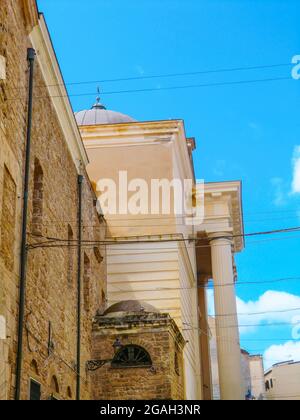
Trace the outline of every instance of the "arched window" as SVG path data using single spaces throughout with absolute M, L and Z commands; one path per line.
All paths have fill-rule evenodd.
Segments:
M 0 257 L 2 257 L 5 265 L 8 270 L 12 271 L 14 267 L 14 262 L 15 258 L 14 254 L 15 236 L 16 204 L 17 192 L 16 185 L 12 176 L 7 167 L 4 164 L 4 170 L 2 202 L 2 211 L 0 229 L 1 234 L 0 235 Z
M 38 159 L 35 159 L 34 166 L 33 194 L 32 213 L 32 229 L 35 234 L 41 234 L 42 232 L 43 204 L 43 172 L 42 168 Z
M 90 260 L 86 254 L 85 252 L 84 255 L 84 274 L 83 278 L 84 296 L 84 309 L 89 312 L 90 304 L 90 290 L 91 270 L 91 265 Z
M 55 375 L 53 377 L 52 375 L 51 384 L 51 391 L 55 394 L 59 394 L 59 388 L 58 381 Z
M 102 304 L 104 308 L 105 307 L 107 302 L 107 300 L 106 295 L 104 290 L 102 290 L 101 293 L 101 306 Z
M 35 359 L 34 359 L 31 361 L 30 368 L 33 374 L 34 373 L 37 377 L 39 374 L 38 365 Z
M 70 386 L 68 386 L 67 389 L 67 397 L 70 399 L 72 399 L 72 390 Z
M 99 264 L 103 261 L 103 258 L 100 251 L 98 247 L 94 247 L 94 254 L 96 259 Z
M 74 257 L 73 259 L 74 254 L 73 241 L 74 238 L 73 231 L 70 225 L 68 225 L 68 259 L 67 274 L 68 284 L 71 285 L 73 284 L 73 272 L 74 266 L 73 268 L 74 262 Z
M 268 379 L 265 383 L 265 388 L 267 392 L 270 388 L 270 385 Z
M 126 345 L 121 348 L 116 354 L 112 361 L 111 366 L 114 367 L 147 367 L 152 366 L 151 358 L 148 352 L 143 348 L 139 346 L 135 345 Z
M 180 375 L 179 361 L 178 358 L 178 353 L 175 349 L 174 358 L 174 365 L 175 371 L 177 375 Z

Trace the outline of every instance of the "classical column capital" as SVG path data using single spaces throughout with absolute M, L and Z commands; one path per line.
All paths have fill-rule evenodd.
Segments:
M 208 234 L 208 238 L 210 245 L 218 244 L 229 245 L 233 245 L 233 236 L 232 232 L 220 231 L 222 232 L 216 232 L 210 233 Z
M 197 275 L 198 285 L 206 285 L 211 278 L 211 275 L 205 274 L 199 274 Z

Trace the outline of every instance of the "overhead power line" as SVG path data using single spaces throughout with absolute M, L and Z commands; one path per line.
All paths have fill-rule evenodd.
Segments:
M 142 222 L 146 220 L 150 223 L 146 226 L 155 227 L 164 227 L 169 224 L 167 220 L 174 221 L 174 225 L 179 226 L 186 226 L 186 222 L 179 223 L 177 219 L 187 219 L 183 216 L 177 217 L 179 218 L 171 217 L 162 218 L 158 217 L 153 217 L 145 218 L 141 217 L 140 219 L 136 218 L 124 218 L 123 221 L 129 224 L 122 223 L 122 219 L 109 219 L 109 227 L 144 227 L 145 223 Z M 244 224 L 253 223 L 280 221 L 284 221 L 296 219 L 299 219 L 299 215 L 295 214 L 296 215 L 290 216 L 272 217 L 260 219 L 251 219 L 243 220 Z M 76 222 L 72 221 L 50 221 L 41 223 L 44 226 L 56 226 L 63 225 Z M 99 225 L 85 224 L 82 226 L 85 228 L 100 228 L 103 226 Z M 208 220 L 209 221 L 205 221 L 205 225 L 212 225 L 216 222 Z M 136 224 L 128 223 L 136 221 L 136 220 L 141 222 Z M 119 220 L 119 224 L 114 223 L 115 220 Z M 156 219 L 160 223 L 154 223 Z M 66 228 L 62 226 L 59 228 L 63 229 Z M 226 221 L 222 222 L 226 225 Z M 228 217 L 224 215 L 223 218 Z M 219 223 L 222 223 L 221 220 Z
M 140 93 L 164 91 L 175 90 L 192 89 L 208 87 L 233 86 L 235 85 L 250 84 L 278 81 L 284 81 L 288 80 L 293 81 L 292 77 L 288 76 L 284 77 L 279 77 L 260 79 L 241 80 L 237 81 L 217 82 L 198 84 L 183 85 L 164 87 L 145 88 L 137 89 L 118 90 L 112 91 L 104 91 L 100 94 L 103 95 L 126 94 L 131 93 Z M 34 96 L 34 99 L 43 99 L 67 97 L 76 97 L 95 96 L 97 92 L 91 92 L 89 93 L 83 93 L 60 95 L 40 95 Z M 26 97 L 13 97 L 7 99 L 8 101 L 21 100 L 26 100 Z
M 250 339 L 242 338 L 241 341 L 244 342 L 242 341 L 260 342 L 269 341 L 273 342 L 278 341 L 289 341 L 296 342 L 300 341 L 298 339 L 294 339 L 290 337 L 286 338 L 285 338 L 279 337 L 281 338 L 263 338 L 265 339 L 260 338 L 254 339 Z
M 217 315 L 215 314 L 209 314 L 207 315 L 215 318 L 220 317 L 234 316 L 236 315 L 241 316 L 245 316 L 260 315 L 274 313 L 283 313 L 287 312 L 300 311 L 300 307 L 296 307 L 296 308 L 287 309 L 277 310 L 273 310 L 257 312 L 243 313 L 229 313 Z
M 205 238 L 198 237 L 182 238 L 169 238 L 151 239 L 145 239 L 147 235 L 138 236 L 139 239 L 131 239 L 127 240 L 115 238 L 97 241 L 98 240 L 81 240 L 82 244 L 114 245 L 135 244 L 154 243 L 183 242 L 187 242 L 198 241 Z M 214 240 L 221 239 L 228 239 L 241 238 L 266 235 L 295 232 L 300 231 L 300 226 L 295 226 L 297 227 L 284 228 L 272 230 L 246 233 L 238 234 L 231 234 L 218 236 L 214 238 Z M 67 246 L 70 246 L 70 243 L 78 244 L 78 240 L 73 238 L 73 240 L 48 236 L 40 235 L 29 232 L 30 236 L 46 239 L 52 243 L 53 241 L 67 244 Z M 41 244 L 37 243 L 38 244 L 30 244 L 31 247 L 39 246 Z M 173 236 L 170 234 L 166 234 L 166 236 Z M 159 234 L 154 236 L 160 236 Z
M 146 217 L 141 216 L 137 217 L 127 217 L 122 216 L 116 217 L 110 220 L 117 221 L 131 221 L 135 220 L 139 221 L 148 220 L 174 220 L 174 216 L 178 219 L 184 219 L 187 217 L 183 215 L 182 216 L 178 215 L 151 215 L 151 217 L 147 215 Z M 248 212 L 244 212 L 243 215 L 245 217 L 251 215 L 269 214 L 286 213 L 293 213 L 297 215 L 300 209 L 293 208 L 295 209 L 275 210 L 271 210 Z M 46 225 L 49 224 L 72 223 L 76 223 L 79 221 L 76 219 L 53 219 L 42 223 Z M 241 211 L 234 211 L 234 210 L 230 213 L 233 215 L 240 215 Z M 99 226 L 93 225 L 83 225 L 83 227 L 97 227 Z M 227 217 L 229 214 L 220 214 L 219 217 Z M 271 220 L 269 218 L 266 220 Z M 254 221 L 256 220 L 250 219 Z M 244 220 L 249 221 L 250 220 Z
M 203 288 L 211 290 L 221 287 L 233 286 L 233 285 L 237 286 L 245 284 L 256 284 L 273 283 L 277 283 L 287 281 L 299 281 L 300 277 L 288 277 L 284 278 L 272 279 L 267 280 L 257 281 L 240 281 L 232 283 L 227 283 L 220 285 L 198 285 L 197 288 L 201 289 Z M 194 288 L 192 287 L 157 287 L 159 288 L 155 288 L 143 289 L 143 292 L 161 291 L 184 290 L 191 290 Z M 114 283 L 111 283 L 111 286 L 115 287 L 120 292 L 126 293 L 130 291 L 122 289 L 121 289 Z
M 295 326 L 300 325 L 300 322 L 293 323 L 291 322 L 279 322 L 277 323 L 269 323 L 249 324 L 237 324 L 222 326 L 218 327 L 222 329 L 234 328 L 239 327 L 237 328 L 245 327 L 243 328 L 250 327 L 261 327 L 280 326 Z M 190 330 L 200 330 L 198 329 L 200 328 L 191 326 L 191 328 L 184 329 L 182 329 L 187 331 Z
M 165 73 L 150 75 L 144 75 L 103 79 L 69 82 L 62 84 L 38 85 L 35 87 L 42 87 L 69 86 L 84 85 L 109 83 L 120 82 L 133 81 L 154 79 L 167 78 L 179 77 L 201 75 L 210 74 L 225 73 L 242 71 L 257 70 L 285 67 L 290 67 L 294 64 L 290 63 L 280 63 L 276 64 L 263 65 L 249 66 L 244 66 L 224 68 L 206 70 L 192 71 L 172 73 Z M 26 87 L 15 88 L 13 89 L 24 89 Z
M 54 248 L 52 249 L 63 248 L 69 248 L 67 247 L 74 248 L 78 246 L 75 244 L 66 244 L 60 243 L 58 244 L 52 243 L 56 241 L 48 241 L 46 242 L 37 242 L 33 244 L 28 244 L 28 249 Z M 291 235 L 288 237 L 272 238 L 250 241 L 246 245 L 254 245 L 269 242 L 288 240 L 299 238 L 299 234 L 297 235 Z M 142 245 L 135 242 L 133 243 L 140 246 L 135 248 L 130 247 L 122 248 L 118 247 L 118 251 L 125 251 L 129 252 L 136 251 L 142 251 L 149 250 L 149 248 L 145 246 L 145 247 L 141 246 Z M 210 244 L 204 245 L 195 245 L 192 240 L 190 244 L 185 244 L 184 248 L 189 248 L 193 247 L 193 249 L 210 248 L 211 246 Z M 105 246 L 105 244 L 99 243 L 92 243 L 88 244 L 83 244 L 84 249 L 91 249 L 97 246 Z M 174 246 L 173 248 L 159 247 L 155 247 L 154 252 L 159 250 L 167 252 L 168 251 L 174 251 Z M 223 246 L 223 244 L 215 244 L 214 247 Z M 178 243 L 178 249 L 183 248 L 183 246 Z M 159 241 L 163 243 L 165 241 Z

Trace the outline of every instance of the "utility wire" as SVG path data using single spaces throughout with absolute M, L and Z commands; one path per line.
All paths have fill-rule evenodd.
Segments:
M 212 290 L 215 288 L 230 286 L 235 286 L 236 283 L 228 283 L 221 285 L 214 285 L 211 287 L 198 285 L 194 287 L 163 287 L 145 289 L 144 287 L 141 291 L 146 292 L 175 291 L 176 290 L 192 290 L 196 288 L 199 289 L 207 289 Z M 228 313 L 220 315 L 212 314 L 207 315 L 214 318 L 218 317 L 233 316 L 235 315 L 242 316 L 260 315 L 272 313 L 282 313 L 287 312 L 300 311 L 300 307 L 294 307 L 296 308 L 291 308 L 279 310 L 262 311 L 258 312 L 242 313 Z M 237 284 L 256 284 L 271 283 L 275 283 L 285 281 L 296 280 L 300 280 L 300 277 L 291 277 L 289 278 L 274 279 L 269 281 L 243 282 L 238 282 Z M 111 290 L 111 292 L 117 291 L 123 293 L 127 293 L 133 290 L 125 290 L 120 288 L 114 283 L 110 284 L 110 286 L 118 290 Z
M 224 68 L 207 70 L 184 72 L 161 74 L 133 76 L 129 77 L 123 77 L 106 79 L 98 80 L 82 81 L 62 83 L 58 84 L 42 85 L 35 86 L 41 88 L 45 87 L 68 86 L 85 85 L 103 83 L 109 83 L 129 81 L 142 80 L 154 79 L 161 78 L 167 78 L 189 76 L 208 74 L 224 73 L 242 71 L 255 70 L 284 67 L 290 67 L 294 64 L 290 63 L 281 63 L 277 64 L 264 65 L 250 66 L 244 66 L 228 68 Z M 25 87 L 13 88 L 16 89 L 24 89 Z
M 135 217 L 114 217 L 109 220 L 111 221 L 135 221 L 162 220 L 174 220 L 174 218 L 179 219 L 186 219 L 186 216 L 175 215 L 171 216 L 157 215 L 156 216 L 152 215 L 152 217 L 148 216 L 142 217 L 143 216 Z M 299 211 L 296 209 L 292 209 L 290 210 L 286 210 L 276 211 L 276 210 L 260 212 L 255 212 L 243 213 L 243 217 L 250 215 L 270 214 L 285 213 L 293 213 L 296 215 Z M 77 223 L 77 220 L 73 219 L 53 219 L 51 220 L 46 220 L 41 224 L 45 225 L 49 225 L 54 224 L 52 225 L 63 223 Z M 250 221 L 273 220 L 269 218 L 267 219 L 261 219 L 253 220 L 255 219 L 244 220 L 245 222 Z M 242 213 L 239 211 L 232 211 L 230 215 L 239 215 Z M 218 216 L 221 218 L 228 217 L 228 214 L 222 214 Z M 84 227 L 98 227 L 98 225 L 84 225 Z M 284 221 L 285 216 L 281 217 Z
M 159 215 L 154 216 L 154 215 L 151 217 L 147 216 L 143 217 L 139 216 L 140 217 L 132 217 L 126 218 L 122 216 L 123 217 L 115 217 L 111 220 L 122 220 L 120 221 L 127 220 L 139 220 L 137 221 L 144 220 L 149 220 L 154 219 L 152 220 L 162 219 L 173 220 L 175 216 Z M 299 209 L 291 209 L 289 210 L 279 210 L 263 211 L 259 211 L 243 213 L 244 216 L 253 215 L 263 214 L 292 213 L 298 213 Z M 72 222 L 77 224 L 77 220 L 73 219 L 63 219 L 65 220 L 53 219 L 55 220 L 50 220 L 49 223 Z M 235 211 L 233 210 L 231 214 L 234 215 L 239 215 L 241 211 Z M 218 216 L 223 217 L 229 216 L 227 214 L 223 214 Z M 177 216 L 177 218 L 185 218 L 185 216 Z
M 51 245 L 51 243 L 56 241 L 50 241 L 48 246 L 48 242 L 37 242 L 33 244 L 28 244 L 28 249 L 55 248 L 65 248 L 69 247 L 74 248 L 78 245 L 66 244 L 55 244 Z M 297 235 L 290 235 L 289 237 L 279 238 L 271 238 L 247 242 L 248 245 L 256 244 L 266 242 L 282 240 L 288 240 L 300 237 Z M 139 248 L 122 248 L 118 247 L 117 250 L 120 251 L 142 251 L 149 250 L 149 248 L 139 246 Z M 206 245 L 192 245 L 186 244 L 185 247 L 179 245 L 178 249 L 193 247 L 193 249 L 205 248 L 209 248 L 212 246 L 208 244 Z M 160 250 L 167 251 L 175 251 L 175 248 L 158 247 L 150 248 L 151 251 L 156 251 Z M 95 244 L 90 244 L 82 245 L 86 249 L 91 249 L 98 246 L 104 246 L 104 244 L 93 243 Z M 223 246 L 223 244 L 215 244 L 214 247 Z M 113 244 L 117 246 L 117 243 Z
M 109 91 L 103 91 L 100 95 L 107 95 L 135 93 L 140 93 L 175 90 L 203 88 L 206 87 L 232 86 L 236 85 L 249 84 L 278 81 L 283 81 L 288 80 L 293 81 L 292 77 L 288 77 L 278 77 L 262 79 L 242 80 L 237 81 L 219 82 L 186 85 L 176 86 L 150 88 L 134 89 L 123 90 Z M 67 97 L 65 98 L 76 97 L 95 96 L 96 92 L 89 93 L 68 94 L 64 95 L 56 95 L 34 96 L 34 100 L 43 99 L 56 98 L 60 98 Z M 20 97 L 16 97 L 14 98 L 7 98 L 7 101 L 22 100 L 26 100 L 26 98 Z
M 241 340 L 242 342 L 246 341 L 259 342 L 269 341 L 273 342 L 278 341 L 285 341 L 283 342 L 290 341 L 296 342 L 300 341 L 298 339 L 294 339 L 290 337 L 286 338 L 282 338 L 283 337 L 279 338 L 268 338 L 260 339 L 262 338 L 252 339 L 248 339 L 242 338 Z
M 280 326 L 295 326 L 300 325 L 300 321 L 295 323 L 290 322 L 286 322 L 270 323 L 250 324 L 238 324 L 222 326 L 219 326 L 219 328 L 226 329 L 230 328 L 253 327 L 261 327 Z M 199 328 L 197 327 L 190 327 L 192 328 L 182 329 L 187 331 L 192 329 L 199 330 Z
M 269 221 L 277 221 L 298 219 L 300 217 L 295 214 L 294 216 L 285 216 L 273 218 L 256 219 L 248 220 L 243 220 L 244 224 L 249 223 L 257 223 Z M 151 222 L 150 223 L 145 226 L 156 227 L 165 227 L 168 223 L 168 219 L 164 219 L 160 220 L 159 218 L 140 218 L 141 223 L 144 220 Z M 144 227 L 146 223 L 134 224 L 125 224 L 123 223 L 119 224 L 111 223 L 115 220 L 110 218 L 109 223 L 109 227 L 122 227 L 120 228 L 128 227 L 132 228 L 133 227 Z M 44 226 L 56 226 L 62 224 L 76 223 L 75 222 L 61 221 L 51 221 L 47 222 L 40 223 Z M 175 217 L 169 219 L 174 221 L 174 225 L 179 226 L 186 226 L 185 222 L 179 224 Z M 102 226 L 96 225 L 89 225 L 87 224 L 82 227 L 87 228 L 102 228 Z M 206 220 L 205 223 L 206 225 L 215 224 L 215 221 Z M 125 219 L 123 220 L 129 222 L 140 219 L 129 218 Z M 156 220 L 160 221 L 165 223 L 156 224 L 152 222 Z M 220 219 L 219 223 L 227 223 L 227 221 L 221 221 Z M 220 216 L 220 218 L 226 218 L 229 216 Z M 66 227 L 61 227 L 62 230 Z M 181 218 L 186 218 L 185 216 Z
M 300 307 L 296 307 L 296 308 L 287 309 L 277 310 L 273 310 L 257 312 L 243 313 L 229 313 L 217 315 L 215 314 L 209 314 L 207 315 L 216 318 L 221 317 L 236 316 L 234 315 L 241 316 L 245 316 L 260 315 L 274 313 L 283 313 L 287 312 L 300 311 Z
M 145 241 L 137 241 L 129 240 L 126 244 L 122 242 L 121 244 L 116 241 L 112 243 L 107 243 L 97 240 L 89 242 L 83 244 L 86 248 L 93 247 L 103 247 L 113 245 L 117 246 L 117 251 L 123 251 L 124 255 L 133 251 L 148 251 L 155 252 L 159 250 L 167 252 L 173 252 L 178 249 L 187 249 L 189 248 L 194 249 L 207 248 L 211 248 L 211 245 L 209 244 L 207 238 L 207 243 L 198 244 L 196 239 L 189 240 L 190 243 L 186 243 L 185 241 L 180 241 L 175 239 L 172 241 L 168 241 L 168 242 L 174 243 L 178 242 L 178 248 L 174 248 L 174 246 L 163 246 L 152 248 L 154 247 L 148 247 Z M 51 245 L 55 247 L 64 246 L 74 247 L 78 244 L 70 241 L 66 241 L 51 239 L 47 239 L 44 241 L 40 241 L 28 243 L 28 247 L 32 248 Z M 265 239 L 253 240 L 247 241 L 248 245 L 261 243 L 266 242 L 299 238 L 300 231 L 296 231 L 296 233 L 288 236 L 280 237 L 269 237 Z M 156 242 L 153 241 L 148 243 L 163 243 L 167 241 L 160 240 Z M 131 246 L 122 247 L 122 245 L 137 245 L 139 246 L 134 248 Z M 223 246 L 223 244 L 214 244 L 215 247 L 219 246 Z M 144 246 L 140 246 L 143 244 Z
M 55 358 L 57 359 L 72 371 L 77 375 L 78 375 L 77 368 L 72 366 L 71 363 L 67 362 L 64 358 L 54 351 L 51 350 L 51 355 Z M 26 330 L 31 337 L 43 348 L 48 351 L 50 351 L 49 350 L 48 346 L 41 341 L 38 337 L 34 335 L 32 331 L 31 332 L 29 328 L 26 328 Z M 81 377 L 86 384 L 87 382 L 87 381 L 85 377 L 81 376 Z
M 159 243 L 164 242 L 185 242 L 198 241 L 205 238 L 198 237 L 196 238 L 175 238 L 157 239 L 127 240 L 125 241 L 114 238 L 107 240 L 102 241 L 82 240 L 82 244 L 100 244 L 104 245 L 123 244 Z M 231 239 L 239 237 L 248 237 L 266 235 L 283 233 L 287 233 L 291 232 L 300 231 L 300 225 L 295 227 L 286 228 L 264 231 L 252 232 L 248 233 L 224 235 L 213 238 L 216 239 Z M 30 236 L 41 237 L 47 239 L 51 241 L 64 242 L 70 243 L 71 242 L 77 243 L 79 241 L 73 238 L 73 240 L 47 236 L 39 235 L 29 232 Z M 140 238 L 144 238 L 148 235 L 144 235 L 142 236 L 137 236 Z M 166 236 L 170 236 L 173 234 L 166 234 Z M 159 235 L 153 235 L 156 236 L 161 236 Z M 172 235 L 179 234 L 177 233 Z
M 300 280 L 300 277 L 289 277 L 285 278 L 273 279 L 268 280 L 256 281 L 239 281 L 235 283 L 226 283 L 221 285 L 217 285 L 207 286 L 198 285 L 197 288 L 202 289 L 202 288 L 212 290 L 215 288 L 222 287 L 244 284 L 254 284 L 275 283 L 279 283 L 277 282 Z M 176 288 L 164 287 L 160 287 L 158 288 L 147 289 L 143 289 L 143 291 L 147 291 L 151 292 L 151 291 L 182 290 L 191 290 L 195 288 L 193 287 L 180 287 Z M 130 291 L 128 290 L 123 290 L 118 288 L 118 291 L 126 293 Z M 118 287 L 113 283 L 110 285 L 113 287 Z

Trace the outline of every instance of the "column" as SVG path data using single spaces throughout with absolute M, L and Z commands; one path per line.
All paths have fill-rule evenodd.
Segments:
M 228 233 L 220 233 L 210 236 L 212 264 L 212 271 L 214 283 L 214 293 L 216 324 L 216 335 L 220 388 L 221 400 L 243 400 L 245 397 L 242 383 L 241 360 L 240 346 L 234 281 L 232 250 L 232 240 L 221 237 L 228 236 Z
M 199 278 L 198 281 L 198 298 L 199 312 L 200 341 L 200 345 L 201 355 L 200 359 L 201 363 L 202 391 L 204 401 L 205 400 L 212 400 L 212 378 L 211 371 L 210 348 L 210 341 L 208 324 L 207 313 L 207 302 L 205 285 L 207 284 L 207 279 Z

